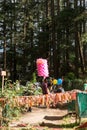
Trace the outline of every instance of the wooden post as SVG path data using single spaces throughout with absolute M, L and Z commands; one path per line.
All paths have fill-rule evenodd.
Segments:
M 2 76 L 2 92 L 3 94 L 4 84 L 4 76 Z
M 2 81 L 2 92 L 3 94 L 4 86 L 4 76 L 6 76 L 6 71 L 1 71 Z

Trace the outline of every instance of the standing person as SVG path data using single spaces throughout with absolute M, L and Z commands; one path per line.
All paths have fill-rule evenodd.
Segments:
M 65 92 L 63 86 L 62 88 L 63 81 L 60 77 L 58 80 L 57 87 L 57 92 L 56 90 L 57 93 L 64 92 Z
M 55 93 L 56 91 L 57 79 L 53 78 L 52 81 L 52 92 Z
M 56 93 L 58 93 L 65 92 L 63 87 L 61 86 L 63 85 L 57 85 L 57 89 Z
M 47 79 L 45 78 L 42 83 L 42 90 L 43 94 L 48 94 L 49 92 Z
M 52 82 L 52 78 L 50 76 L 48 79 L 48 88 L 51 93 L 52 91 L 52 86 L 53 86 Z

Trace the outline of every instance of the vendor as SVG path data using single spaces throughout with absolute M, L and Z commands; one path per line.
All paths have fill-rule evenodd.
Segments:
M 44 79 L 43 80 L 41 88 L 42 86 L 42 93 L 45 94 L 49 94 L 50 92 L 48 87 L 48 83 L 46 78 Z

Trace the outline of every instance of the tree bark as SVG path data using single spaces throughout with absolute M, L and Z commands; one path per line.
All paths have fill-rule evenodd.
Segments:
M 54 20 L 55 16 L 55 15 L 54 11 L 55 13 L 54 6 L 54 0 L 51 0 L 51 11 L 52 25 L 52 41 L 53 55 L 53 67 L 54 75 L 53 73 L 54 77 L 57 77 L 57 72 L 58 74 L 57 69 L 57 61 L 56 63 L 57 59 L 57 55 L 56 48 L 56 44 L 55 31 L 55 18 Z
M 4 40 L 3 53 L 4 65 L 3 63 L 3 68 L 6 72 L 6 25 L 5 21 L 6 23 L 5 18 L 4 16 L 3 30 L 5 31 L 3 31 L 4 35 Z M 4 0 L 4 5 L 5 7 L 5 2 L 7 1 Z

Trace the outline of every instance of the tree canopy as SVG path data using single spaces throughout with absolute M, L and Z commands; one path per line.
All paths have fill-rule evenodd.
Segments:
M 48 60 L 49 71 L 50 75 L 56 78 L 60 76 L 65 75 L 70 72 L 74 73 L 77 77 L 79 77 L 79 73 L 85 74 L 87 70 L 87 28 L 87 1 L 85 0 L 49 0 L 1 0 L 0 3 L 0 48 L 3 49 L 3 53 L 0 54 L 1 56 L 0 68 L 7 71 L 10 75 L 9 79 L 10 78 L 14 81 L 17 79 L 23 80 L 21 79 L 28 80 L 32 78 L 33 71 L 34 72 L 36 72 L 36 59 L 39 58 L 44 58 Z

